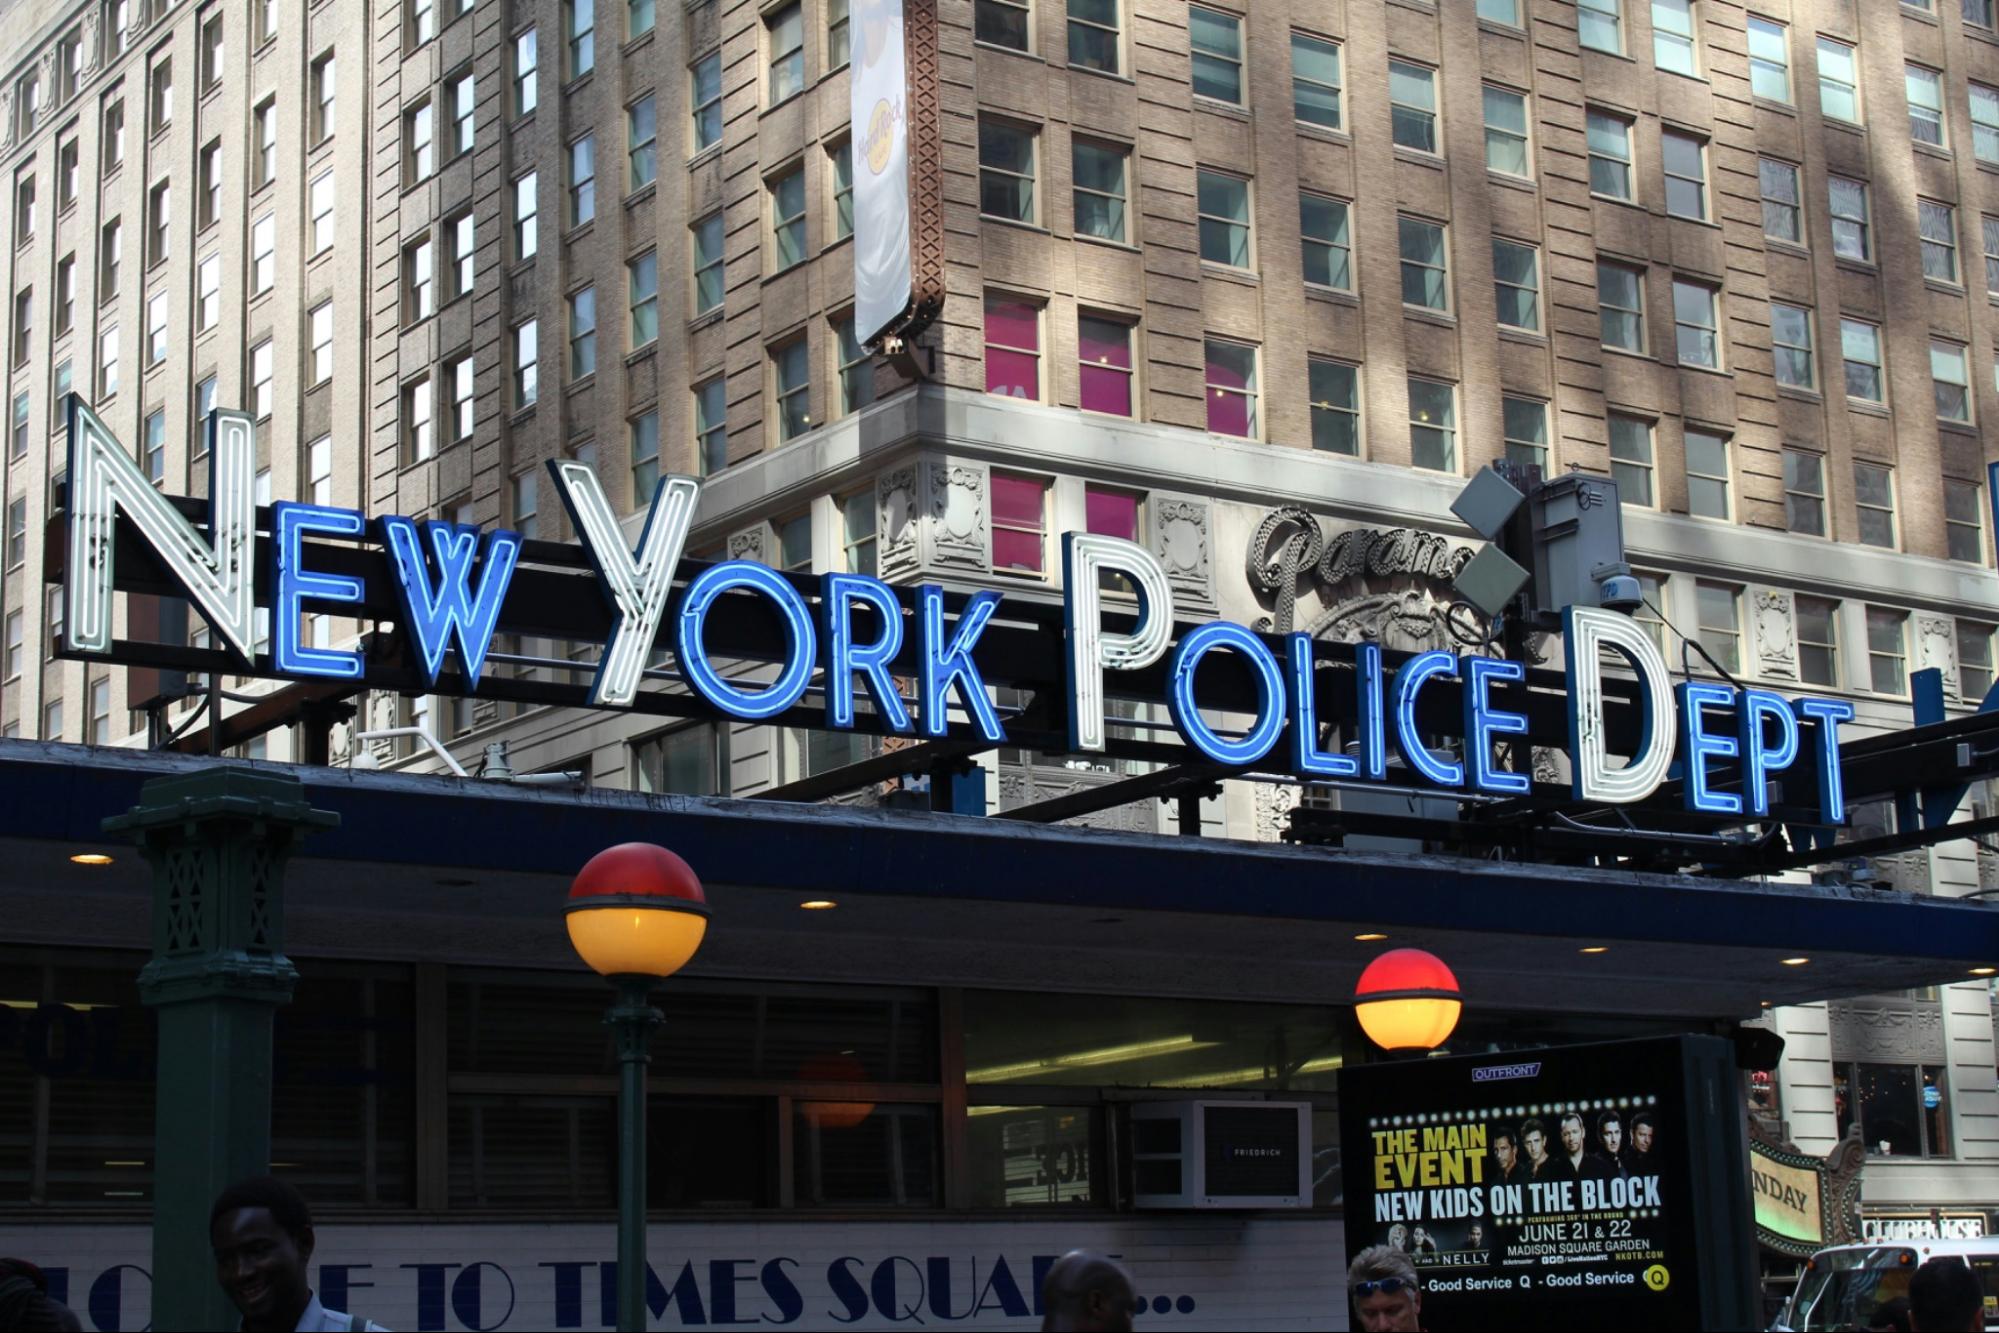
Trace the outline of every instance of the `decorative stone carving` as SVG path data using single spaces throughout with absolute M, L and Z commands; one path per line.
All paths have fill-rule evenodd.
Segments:
M 1955 698 L 1960 690 L 1958 665 L 1956 660 L 1954 623 L 1950 618 L 1920 614 L 1916 620 L 1913 669 L 1937 668 L 1941 671 L 1946 692 Z
M 957 568 L 985 573 L 992 567 L 987 496 L 987 473 L 983 466 L 942 461 L 924 463 L 925 518 L 929 539 L 928 566 L 936 568 Z
M 101 20 L 99 8 L 92 4 L 85 10 L 82 33 L 81 82 L 87 82 L 96 72 L 101 64 L 99 34 Z
M 1271 596 L 1274 614 L 1257 619 L 1255 629 L 1284 634 L 1301 628 L 1316 638 L 1345 642 L 1372 641 L 1391 649 L 1415 651 L 1443 647 L 1459 651 L 1486 646 L 1491 636 L 1484 616 L 1454 594 L 1453 581 L 1475 551 L 1438 534 L 1408 529 L 1353 528 L 1327 538 L 1315 517 L 1300 507 L 1286 505 L 1267 514 L 1257 527 L 1247 550 L 1245 570 L 1252 587 Z M 1300 596 L 1316 597 L 1319 611 L 1301 625 Z
M 1257 840 L 1275 842 L 1282 840 L 1292 814 L 1300 804 L 1301 792 L 1298 785 L 1259 783 L 1254 785 L 1254 831 Z
M 16 122 L 15 113 L 17 85 L 11 83 L 0 88 L 0 147 L 12 147 L 16 140 Z
M 728 558 L 732 560 L 742 559 L 761 563 L 765 563 L 766 539 L 766 528 L 761 524 L 730 534 L 727 544 Z
M 1210 526 L 1211 514 L 1208 504 L 1197 500 L 1155 496 L 1151 508 L 1151 549 L 1164 566 L 1176 602 L 1212 609 L 1215 603 Z
M 1754 590 L 1751 599 L 1751 615 L 1758 675 L 1775 679 L 1798 680 L 1798 655 L 1791 594 L 1782 590 L 1759 588 Z
M 1567 754 L 1549 747 L 1533 747 L 1531 752 L 1532 780 L 1538 784 L 1566 784 L 1570 779 Z
M 878 549 L 878 569 L 883 578 L 892 582 L 903 580 L 920 572 L 919 525 L 916 499 L 917 469 L 906 465 L 879 476 L 876 485 Z
M 1834 1060 L 1944 1063 L 1946 1052 L 1940 1003 L 1926 1000 L 1833 1002 L 1827 1006 L 1831 1049 Z
M 366 709 L 367 723 L 364 730 L 380 732 L 397 726 L 397 696 L 390 692 L 377 690 L 370 692 Z M 386 766 L 395 759 L 395 738 L 377 737 L 368 741 L 369 751 L 379 766 Z
M 1001 764 L 998 776 L 999 810 L 1009 810 L 1120 780 L 1121 775 L 1073 773 L 1057 768 Z M 1152 800 L 1137 800 L 1123 805 L 1060 821 L 1065 826 L 1098 828 L 1130 832 L 1157 833 L 1159 825 Z

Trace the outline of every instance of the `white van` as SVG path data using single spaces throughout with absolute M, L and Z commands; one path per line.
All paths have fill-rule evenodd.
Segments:
M 1772 1326 L 1772 1330 L 1821 1333 L 1882 1327 L 1875 1317 L 1880 1308 L 1898 1297 L 1906 1297 L 1911 1277 L 1922 1263 L 1935 1256 L 1961 1256 L 1978 1276 L 1985 1290 L 1985 1327 L 1999 1329 L 1999 1237 L 1968 1240 L 1921 1240 L 1851 1244 L 1819 1250 L 1806 1264 L 1795 1289 Z

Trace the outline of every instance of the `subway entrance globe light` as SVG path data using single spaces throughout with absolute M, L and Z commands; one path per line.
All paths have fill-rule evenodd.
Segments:
M 1399 948 L 1380 955 L 1363 972 L 1356 986 L 1356 1015 L 1367 1037 L 1386 1050 L 1433 1050 L 1447 1040 L 1457 1023 L 1463 1006 L 1456 977 L 1442 960 L 1423 949 Z
M 664 978 L 680 970 L 699 948 L 705 936 L 709 909 L 698 877 L 682 858 L 656 845 L 634 842 L 614 846 L 595 855 L 574 879 L 566 905 L 566 924 L 573 947 L 586 964 L 605 977 L 632 976 Z

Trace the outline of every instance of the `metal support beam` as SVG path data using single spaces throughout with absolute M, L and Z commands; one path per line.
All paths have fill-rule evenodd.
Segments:
M 997 813 L 996 818 L 1028 822 L 1051 823 L 1149 799 L 1170 799 L 1189 789 L 1210 790 L 1233 771 L 1210 763 L 1171 766 L 1116 782 L 1087 786 L 1069 793 Z
M 988 742 L 926 741 L 883 752 L 870 758 L 765 790 L 749 798 L 761 801 L 816 802 L 906 775 L 939 771 L 993 747 Z

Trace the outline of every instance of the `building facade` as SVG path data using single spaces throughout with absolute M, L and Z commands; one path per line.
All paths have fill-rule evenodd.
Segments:
M 63 463 L 62 395 L 82 394 L 169 493 L 203 494 L 202 413 L 239 405 L 256 413 L 265 493 L 570 538 L 542 464 L 584 457 L 628 514 L 667 471 L 707 477 L 692 553 L 1058 595 L 1057 534 L 1082 528 L 1144 541 L 1165 559 L 1181 612 L 1413 648 L 1467 642 L 1445 570 L 1470 539 L 1448 510 L 1468 476 L 1500 459 L 1615 478 L 1649 625 L 1676 668 L 1850 698 L 1866 731 L 1908 726 L 1912 672 L 1940 666 L 1952 710 L 1973 709 L 1992 686 L 1998 610 L 1982 423 L 1999 419 L 1999 38 L 1992 0 L 1356 0 L 1186 5 L 1133 0 L 939 0 L 944 313 L 904 355 L 869 355 L 853 341 L 848 61 L 861 32 L 844 1 L 257 0 L 15 4 L 1 11 L 8 274 L 4 734 L 129 745 L 142 730 L 122 676 L 57 658 L 38 550 Z M 1857 1114 L 1870 1146 L 1867 1205 L 1907 1216 L 1999 1198 L 1999 1091 L 1985 982 L 1776 1011 L 1788 1048 L 1770 1100 L 1801 1148 L 1830 1150 Z M 862 743 L 756 728 L 377 696 L 336 740 L 336 760 L 431 766 L 400 741 L 354 734 L 421 724 L 466 760 L 505 740 L 516 768 L 579 770 L 593 786 L 755 797 L 858 758 Z M 1961 842 L 1866 867 L 1897 886 L 1956 896 L 1999 885 L 1991 854 Z M 1005 749 L 981 759 L 996 811 L 1117 776 Z M 1207 832 L 1271 840 L 1307 792 L 1237 783 L 1203 804 Z M 503 670 L 551 675 L 593 659 L 591 646 L 529 639 L 501 645 Z M 1143 803 L 1090 818 L 1123 830 L 1164 830 L 1167 813 Z M 361 627 L 327 618 L 313 632 L 337 643 Z M 281 731 L 253 753 L 293 757 Z

